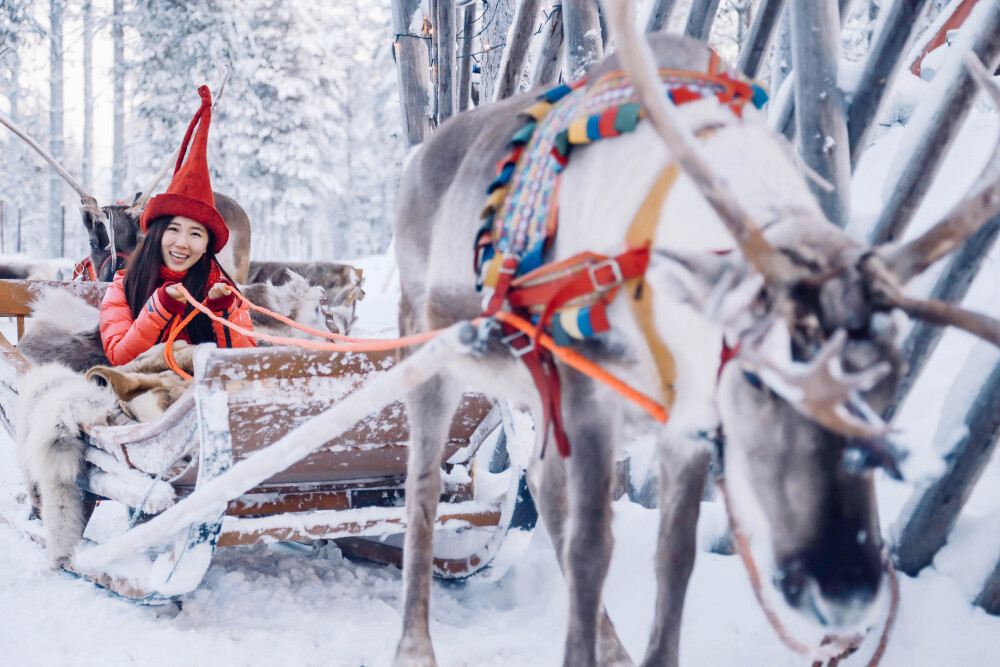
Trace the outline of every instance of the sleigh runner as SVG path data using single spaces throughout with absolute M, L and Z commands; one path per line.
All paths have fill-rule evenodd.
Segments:
M 96 499 L 115 500 L 130 508 L 103 530 L 110 536 L 80 546 L 72 570 L 126 597 L 155 604 L 197 588 L 216 548 L 266 543 L 335 540 L 346 554 L 399 565 L 406 523 L 404 503 L 408 431 L 404 407 L 397 401 L 414 379 L 394 381 L 395 352 L 333 353 L 293 348 L 221 349 L 203 345 L 195 354 L 193 385 L 154 422 L 87 427 L 81 485 L 91 512 Z M 435 520 L 440 540 L 434 554 L 435 574 L 445 578 L 465 578 L 485 568 L 496 556 L 511 525 L 530 528 L 534 520 L 520 466 L 512 465 L 505 449 L 511 420 L 480 395 L 466 395 L 449 431 L 443 468 L 442 500 L 446 504 Z M 21 281 L 0 281 L 0 315 L 22 318 L 30 314 L 30 302 L 44 286 L 73 289 L 81 298 L 100 299 L 100 287 Z M 0 407 L 4 424 L 10 431 L 18 377 L 32 366 L 7 339 L 0 335 Z M 6 520 L 41 541 L 40 521 L 30 521 L 27 502 Z M 351 416 L 336 420 L 341 432 L 335 436 L 314 418 L 332 406 L 342 405 Z M 259 482 L 249 483 L 247 473 L 227 476 L 220 488 L 220 476 L 242 462 L 263 461 Z M 213 479 L 222 491 L 223 502 L 200 502 L 197 497 Z M 300 447 L 315 450 L 298 460 L 286 451 L 275 458 L 273 443 Z M 105 559 L 81 565 L 79 556 L 99 553 L 105 547 Z M 133 549 L 121 545 L 140 532 L 143 546 Z M 176 524 L 172 520 L 186 504 L 190 517 Z M 423 349 L 402 365 L 418 361 Z

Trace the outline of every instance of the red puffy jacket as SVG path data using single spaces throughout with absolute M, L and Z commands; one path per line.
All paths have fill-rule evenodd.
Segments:
M 123 283 L 125 271 L 118 271 L 100 306 L 100 329 L 104 350 L 109 360 L 116 366 L 125 364 L 158 343 L 165 341 L 174 320 L 183 316 L 186 305 L 169 296 L 166 292 L 166 282 L 150 296 L 137 318 L 133 319 L 126 297 Z M 246 329 L 252 329 L 249 309 L 243 300 L 235 307 L 236 298 L 233 293 L 221 298 L 208 300 L 205 305 L 217 315 Z M 256 342 L 252 338 L 236 332 L 213 320 L 213 327 L 217 344 L 221 347 L 256 347 Z

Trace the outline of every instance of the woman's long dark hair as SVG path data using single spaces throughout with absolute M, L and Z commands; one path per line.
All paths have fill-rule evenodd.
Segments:
M 164 265 L 162 251 L 162 238 L 173 216 L 161 216 L 149 222 L 146 236 L 137 246 L 129 258 L 123 283 L 126 298 L 134 321 L 148 300 L 161 284 L 160 270 Z M 195 264 L 188 269 L 182 283 L 198 302 L 204 301 L 207 281 L 215 258 L 214 248 L 214 234 L 208 229 L 208 243 L 205 253 Z M 192 343 L 216 342 L 212 321 L 203 314 L 198 314 L 185 328 Z M 236 284 L 220 265 L 219 270 L 232 285 Z M 185 317 L 193 308 L 189 303 L 185 309 Z

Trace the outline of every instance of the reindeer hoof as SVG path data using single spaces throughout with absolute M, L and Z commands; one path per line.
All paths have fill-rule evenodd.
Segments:
M 393 663 L 394 667 L 436 667 L 437 663 L 434 657 L 433 650 L 429 639 L 425 639 L 415 640 L 411 638 L 403 638 L 400 642 L 396 654 L 395 659 Z

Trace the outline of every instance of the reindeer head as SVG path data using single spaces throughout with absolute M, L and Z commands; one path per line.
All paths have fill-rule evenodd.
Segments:
M 755 527 L 774 559 L 775 581 L 788 605 L 821 625 L 837 627 L 859 622 L 867 613 L 882 583 L 882 546 L 875 505 L 871 467 L 881 466 L 898 475 L 879 413 L 887 406 L 903 369 L 895 341 L 894 315 L 901 311 L 915 318 L 960 327 L 1000 346 L 1000 322 L 942 302 L 913 300 L 902 295 L 902 285 L 967 239 L 1000 210 L 1000 146 L 972 191 L 938 224 L 917 240 L 895 247 L 874 247 L 855 241 L 816 214 L 794 210 L 767 222 L 766 233 L 748 213 L 732 187 L 713 171 L 692 134 L 679 121 L 677 111 L 664 102 L 648 45 L 635 29 L 631 3 L 614 3 L 609 14 L 616 32 L 620 58 L 650 120 L 675 160 L 699 189 L 740 248 L 737 259 L 680 255 L 659 250 L 656 256 L 680 269 L 682 292 L 727 332 L 727 340 L 739 350 L 720 372 L 716 399 L 726 442 L 724 456 L 736 514 Z M 1000 91 L 976 60 L 968 66 L 1000 106 Z
M 83 223 L 88 232 L 90 257 L 95 273 L 96 280 L 107 282 L 113 279 L 115 272 L 124 268 L 126 260 L 144 236 L 140 228 L 139 211 L 122 205 L 99 207 L 82 206 L 81 212 Z

